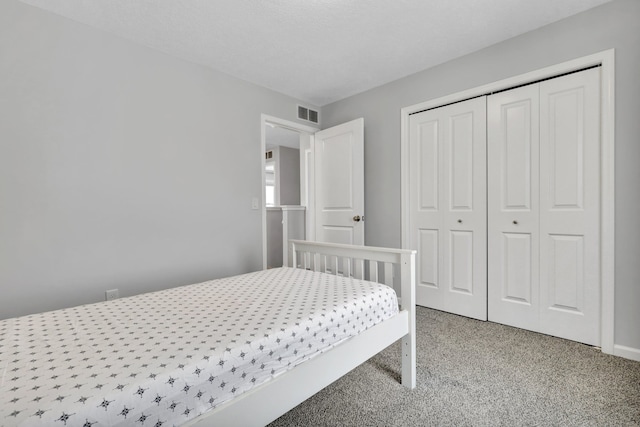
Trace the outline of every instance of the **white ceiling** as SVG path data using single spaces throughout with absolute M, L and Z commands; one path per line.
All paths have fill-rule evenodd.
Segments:
M 195 62 L 319 106 L 324 105 L 447 61 L 591 8 L 611 0 L 21 0 L 27 3 L 73 19 L 187 60 Z

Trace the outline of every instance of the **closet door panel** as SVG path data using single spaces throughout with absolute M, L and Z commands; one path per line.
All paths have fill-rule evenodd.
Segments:
M 454 104 L 441 108 L 445 125 L 443 135 L 443 157 L 444 157 L 442 178 L 444 191 L 443 228 L 448 237 L 442 241 L 443 264 L 443 279 L 448 287 L 444 294 L 444 305 L 447 311 L 465 316 L 483 320 L 487 320 L 486 309 L 486 98 L 482 97 Z
M 466 231 L 451 231 L 449 244 L 450 250 L 449 257 L 450 261 L 449 266 L 450 270 L 449 274 L 450 280 L 450 290 L 468 295 L 473 295 L 473 277 L 474 273 L 473 262 L 473 233 Z
M 548 296 L 546 302 L 549 309 L 579 313 L 584 313 L 584 295 L 582 288 L 584 281 L 584 236 L 556 235 L 550 235 L 548 242 L 549 251 L 546 255 L 547 260 L 542 260 L 542 264 L 548 268 L 547 283 L 543 286 L 547 287 Z
M 493 321 L 531 330 L 538 330 L 539 292 L 538 269 L 539 234 L 538 219 L 539 142 L 538 85 L 530 85 L 489 96 L 487 100 L 488 140 L 488 292 L 488 318 Z
M 600 114 L 599 67 L 546 81 L 540 84 L 541 137 L 541 186 L 540 201 L 541 255 L 540 273 L 541 283 L 541 331 L 557 336 L 593 345 L 600 346 L 600 282 L 599 255 L 600 239 L 599 230 L 600 216 L 600 137 L 599 120 Z
M 443 264 L 441 253 L 442 203 L 441 181 L 440 176 L 442 157 L 441 145 L 442 141 L 442 129 L 440 116 L 434 114 L 413 116 L 410 120 L 410 169 L 411 215 L 410 219 L 411 235 L 411 248 L 416 249 L 418 253 L 416 271 L 416 300 L 423 305 L 444 311 L 444 304 L 441 273 Z
M 486 320 L 486 99 L 478 98 L 412 115 L 410 119 L 410 183 L 411 199 L 410 226 L 412 238 L 411 247 L 418 250 L 417 295 L 418 304 L 479 319 Z
M 439 124 L 437 120 L 431 120 L 423 123 L 418 127 L 417 146 L 415 147 L 419 156 L 419 164 L 423 166 L 417 172 L 419 176 L 419 208 L 422 212 L 429 211 L 437 212 L 439 208 L 439 181 L 438 177 L 439 173 Z
M 439 230 L 421 229 L 418 232 L 418 249 L 422 255 L 419 261 L 419 280 L 417 281 L 421 287 L 433 288 L 437 290 L 439 286 Z
M 515 210 L 532 212 L 532 181 L 532 163 L 533 163 L 531 118 L 532 112 L 532 99 L 524 99 L 502 106 L 501 117 L 503 121 L 501 130 L 502 140 L 500 148 L 502 152 L 502 160 L 499 165 L 503 175 L 501 179 L 503 184 L 501 202 L 502 211 Z
M 473 184 L 474 174 L 474 112 L 467 112 L 456 116 L 450 117 L 448 121 L 448 144 L 445 149 L 448 153 L 448 174 L 450 211 L 469 211 L 473 210 L 473 198 L 474 188 Z
M 503 256 L 502 263 L 500 267 L 503 275 L 501 279 L 504 285 L 501 289 L 501 299 L 509 302 L 531 306 L 532 302 L 532 262 L 534 254 L 532 252 L 532 238 L 531 234 L 519 233 L 502 233 L 502 243 L 501 252 Z

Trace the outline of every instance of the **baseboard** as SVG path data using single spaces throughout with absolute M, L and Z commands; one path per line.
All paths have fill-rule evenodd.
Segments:
M 637 361 L 640 361 L 640 349 L 633 348 L 620 345 L 614 345 L 614 355 L 625 358 Z

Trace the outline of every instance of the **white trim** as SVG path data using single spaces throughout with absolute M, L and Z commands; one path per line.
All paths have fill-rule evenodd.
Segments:
M 260 127 L 261 125 L 261 143 L 260 147 L 261 169 L 261 211 L 262 245 L 262 253 L 263 269 L 266 269 L 267 265 L 267 248 L 266 225 L 266 213 L 265 188 L 265 164 L 266 136 L 265 127 L 268 123 L 292 130 L 305 133 L 312 135 L 319 130 L 319 128 L 302 124 L 268 115 L 263 113 L 261 116 Z
M 614 48 L 533 71 L 520 75 L 409 106 L 401 109 L 401 236 L 402 248 L 408 248 L 410 240 L 409 219 L 409 116 L 414 113 L 536 81 L 593 66 L 601 65 L 601 184 L 601 332 L 601 348 L 604 353 L 614 354 L 615 320 L 615 187 L 615 104 L 614 97 L 615 53 Z
M 612 354 L 616 356 L 622 357 L 628 359 L 636 361 L 640 361 L 640 349 L 619 345 L 614 345 L 614 350 Z
M 603 352 L 616 355 L 614 346 L 615 332 L 615 177 L 615 60 L 614 48 L 601 53 L 601 185 L 601 347 Z

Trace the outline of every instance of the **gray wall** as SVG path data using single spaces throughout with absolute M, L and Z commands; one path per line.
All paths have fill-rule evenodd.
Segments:
M 282 267 L 283 265 L 283 212 L 281 208 L 269 207 L 266 212 L 266 227 L 267 249 L 267 268 Z
M 119 288 L 124 296 L 262 268 L 261 211 L 251 209 L 251 198 L 261 196 L 260 113 L 295 121 L 297 100 L 166 55 L 13 0 L 1 0 L 0 11 L 0 319 L 9 317 L 102 300 L 106 289 Z
M 280 187 L 280 205 L 300 205 L 300 150 L 287 147 L 279 146 L 279 175 L 278 180 Z
M 616 225 L 615 344 L 640 349 L 640 250 L 640 222 L 637 218 L 640 208 L 640 2 L 635 0 L 613 2 L 458 59 L 321 108 L 324 128 L 360 117 L 365 118 L 365 161 L 366 239 L 367 245 L 401 247 L 400 198 L 400 108 L 524 73 L 529 71 L 612 48 L 616 48 L 616 125 Z

